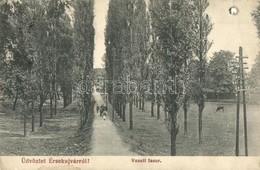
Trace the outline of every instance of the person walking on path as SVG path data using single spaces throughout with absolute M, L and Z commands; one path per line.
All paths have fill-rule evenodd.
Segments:
M 102 105 L 100 109 L 100 116 L 101 118 L 104 110 L 104 106 Z
M 97 105 L 96 108 L 96 113 L 98 113 L 100 109 L 99 105 Z
M 107 115 L 107 113 L 108 115 L 107 110 L 104 109 L 103 113 L 102 114 L 103 119 L 106 120 Z
M 93 127 L 93 133 L 92 138 L 90 155 L 93 156 L 138 156 L 138 154 L 132 151 L 131 150 L 129 145 L 122 141 L 122 140 L 119 133 L 118 134 L 117 129 L 116 127 L 109 118 L 108 115 L 109 114 L 108 110 L 103 101 L 103 99 L 100 93 L 94 91 L 93 95 L 96 101 L 100 107 L 100 110 L 102 105 L 103 105 L 107 113 L 107 116 L 105 122 L 102 117 L 100 119 L 99 114 L 94 118 Z

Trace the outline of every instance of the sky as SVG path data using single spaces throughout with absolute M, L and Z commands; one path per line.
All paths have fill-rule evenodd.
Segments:
M 95 5 L 94 10 L 95 16 L 94 20 L 95 34 L 95 42 L 94 61 L 94 68 L 97 68 L 104 67 L 104 62 L 103 64 L 102 57 L 104 56 L 105 52 L 105 46 L 104 41 L 105 43 L 105 38 L 104 34 L 106 25 L 106 19 L 108 8 L 109 0 L 95 0 Z
M 258 0 L 209 0 L 210 5 L 207 10 L 207 12 L 211 18 L 213 24 L 213 29 L 208 38 L 214 42 L 211 48 L 208 53 L 209 59 L 214 52 L 221 50 L 230 50 L 238 55 L 240 45 L 243 49 L 243 55 L 250 57 L 247 59 L 248 67 L 251 68 L 257 55 L 259 51 L 259 40 L 257 36 L 257 30 L 254 24 L 255 24 L 251 15 L 252 11 L 255 10 L 258 4 Z M 237 7 L 239 11 L 238 15 L 230 15 L 228 10 L 233 5 Z
M 257 36 L 257 30 L 252 19 L 251 13 L 256 8 L 258 4 L 258 0 L 209 0 L 210 5 L 207 10 L 207 12 L 210 17 L 213 24 L 213 29 L 209 36 L 209 40 L 213 41 L 213 44 L 211 48 L 208 53 L 209 60 L 213 53 L 222 50 L 228 50 L 238 55 L 238 51 L 240 46 L 244 49 L 243 50 L 244 55 L 250 57 L 247 59 L 248 67 L 251 68 L 258 53 L 259 49 L 259 40 Z M 104 63 L 102 62 L 102 58 L 105 53 L 104 36 L 104 32 L 106 24 L 106 19 L 108 7 L 109 0 L 95 0 L 95 13 L 94 26 L 96 31 L 95 40 L 94 63 L 94 68 L 104 67 Z M 238 15 L 229 15 L 229 8 L 234 5 L 240 10 L 239 11 Z

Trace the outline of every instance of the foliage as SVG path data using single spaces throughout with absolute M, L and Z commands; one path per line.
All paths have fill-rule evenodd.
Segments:
M 2 42 L 1 55 L 2 60 L 1 64 L 2 80 L 1 88 L 5 96 L 6 96 L 14 100 L 13 109 L 15 111 L 16 104 L 18 99 L 22 99 L 28 102 L 29 91 L 31 83 L 30 78 L 30 74 L 32 67 L 33 62 L 31 58 L 30 53 L 31 42 L 29 41 L 30 33 L 26 22 L 30 19 L 30 15 L 25 15 L 30 12 L 26 3 L 22 3 L 16 2 L 8 3 L 6 0 L 2 5 L 1 15 L 6 17 L 4 23 L 6 28 L 11 28 L 7 31 L 2 30 L 2 34 L 6 32 L 3 43 Z
M 235 89 L 234 85 L 233 84 L 233 80 L 232 71 L 235 71 L 231 65 L 234 60 L 234 53 L 233 53 L 229 51 L 224 51 L 220 50 L 222 51 L 216 52 L 214 53 L 212 58 L 209 63 L 208 70 L 208 77 L 210 77 L 209 82 L 209 88 L 214 89 L 215 92 L 222 93 L 233 93 Z
M 167 0 L 157 1 L 155 0 L 150 2 L 150 10 L 152 30 L 153 42 L 155 48 L 153 48 L 153 61 L 159 61 L 158 64 L 164 67 L 161 70 L 161 67 L 154 67 L 159 69 L 155 71 L 160 73 L 160 77 L 167 82 L 167 80 L 174 80 L 174 87 L 170 86 L 174 89 L 168 89 L 164 98 L 166 108 L 169 114 L 170 118 L 171 146 L 171 154 L 176 156 L 176 137 L 179 131 L 179 126 L 177 120 L 177 115 L 180 107 L 182 91 L 180 90 L 182 87 L 178 79 L 180 78 L 184 78 L 183 74 L 185 72 L 183 68 L 185 64 L 192 56 L 194 49 L 194 40 L 196 40 L 196 23 L 194 23 L 196 15 L 196 11 L 193 5 L 189 4 L 189 1 L 171 1 Z M 155 62 L 151 63 L 155 65 Z
M 73 65 L 74 70 L 74 74 L 76 82 L 82 80 L 86 82 L 85 90 L 92 79 L 93 63 L 94 42 L 94 38 L 95 32 L 93 24 L 94 18 L 94 0 L 84 1 L 86 0 L 79 0 L 74 3 L 73 6 L 75 10 L 74 17 L 75 18 L 74 25 L 74 33 L 73 38 L 74 42 L 73 46 L 75 58 L 74 67 Z M 90 88 L 88 88 L 88 91 L 83 93 L 83 92 L 78 95 L 80 108 L 83 112 L 81 119 L 82 126 L 86 124 L 90 113 L 92 112 L 91 107 L 91 97 L 92 93 Z
M 260 83 L 260 76 L 259 78 L 260 72 L 260 55 L 259 53 L 255 60 L 255 64 L 254 64 L 250 73 L 250 77 L 249 82 L 251 87 L 256 88 L 258 88 Z M 253 11 L 252 16 L 255 22 L 255 26 L 256 26 L 258 33 L 257 31 L 258 35 L 258 38 L 260 38 L 260 2 L 258 2 L 258 4 L 257 8 Z
M 255 25 L 258 31 L 257 34 L 258 32 L 258 38 L 260 38 L 260 2 L 258 2 L 258 5 L 256 9 L 252 12 L 252 16 L 255 22 Z
M 57 99 L 59 96 L 59 91 L 63 92 L 64 106 L 66 106 L 72 102 L 72 89 L 77 85 L 72 82 L 79 80 L 78 72 L 82 75 L 90 74 L 93 67 L 94 33 L 93 20 L 94 16 L 93 11 L 94 5 L 93 1 L 78 1 L 76 2 L 64 0 L 32 1 L 27 0 L 23 1 L 5 0 L 0 2 L 0 19 L 1 23 L 0 28 L 0 56 L 1 88 L 6 96 L 14 100 L 14 108 L 18 100 L 21 99 L 21 103 L 27 103 L 32 100 L 32 93 L 36 94 L 33 100 L 40 99 L 39 107 L 40 115 L 40 126 L 42 125 L 43 117 L 42 108 L 49 96 L 50 102 L 50 109 L 52 114 L 52 100 L 55 99 L 55 109 Z M 83 72 L 78 71 L 83 70 Z
M 254 66 L 253 64 L 250 74 L 249 72 L 249 84 L 251 88 L 255 88 L 256 90 L 259 89 L 260 83 L 260 55 L 258 55 L 255 60 Z

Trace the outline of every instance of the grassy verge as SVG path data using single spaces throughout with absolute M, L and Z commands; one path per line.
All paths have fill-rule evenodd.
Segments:
M 129 131 L 128 114 L 128 106 L 126 109 L 126 122 L 122 122 L 122 118 L 121 120 L 117 114 L 116 113 L 115 120 L 115 124 L 118 129 L 118 131 L 121 136 L 123 141 L 129 145 L 132 151 L 138 153 L 138 154 L 147 156 L 148 155 L 157 155 L 164 156 L 169 155 L 169 151 L 170 150 L 166 149 L 170 147 L 170 137 L 165 125 L 163 121 L 159 120 L 159 121 L 149 116 L 149 113 L 142 112 L 138 110 L 138 109 L 134 107 L 134 129 L 130 130 Z M 111 105 L 109 108 L 109 113 L 111 113 Z
M 178 117 L 179 133 L 177 136 L 177 156 L 234 156 L 235 150 L 234 151 L 235 145 L 236 109 L 236 105 L 232 103 L 223 103 L 207 102 L 203 114 L 203 140 L 202 144 L 198 144 L 198 109 L 195 104 L 191 104 L 188 114 L 188 134 L 184 134 L 183 119 L 183 111 L 179 110 Z M 140 112 L 135 106 L 133 110 L 134 114 L 134 129 L 129 131 L 128 114 L 128 106 L 126 109 L 126 122 L 124 122 L 117 116 L 115 116 L 115 124 L 124 142 L 128 144 L 133 151 L 143 155 L 170 156 L 170 135 L 165 125 L 163 112 L 161 110 L 161 119 L 157 120 L 156 117 L 150 117 L 150 104 L 148 101 L 145 108 L 146 112 Z M 248 105 L 248 137 L 249 155 L 253 156 L 260 155 L 260 136 L 258 132 L 260 131 L 260 116 L 258 112 L 259 105 Z M 241 112 L 240 121 L 240 152 L 242 156 L 244 153 L 244 145 L 243 116 Z M 225 108 L 225 112 L 216 112 L 216 107 L 222 104 Z M 109 112 L 111 114 L 111 106 Z M 156 112 L 156 105 L 155 107 L 155 114 Z M 242 113 L 242 106 L 241 111 Z

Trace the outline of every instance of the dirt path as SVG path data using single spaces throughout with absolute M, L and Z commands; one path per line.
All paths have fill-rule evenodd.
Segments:
M 99 116 L 99 113 L 95 113 L 95 118 L 93 124 L 93 129 L 92 146 L 91 155 L 96 156 L 105 156 L 103 155 L 112 156 L 122 156 L 139 155 L 129 150 L 129 146 L 128 146 L 124 143 L 122 141 L 118 133 L 116 128 L 112 122 L 107 116 L 107 120 L 103 120 L 103 118 Z M 98 104 L 100 105 L 104 103 L 102 97 L 99 93 L 95 92 L 93 93 L 94 97 Z

